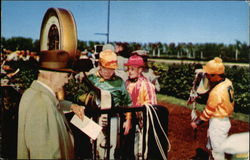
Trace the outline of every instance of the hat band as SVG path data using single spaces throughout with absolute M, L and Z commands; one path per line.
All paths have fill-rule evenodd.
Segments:
M 106 63 L 106 65 L 110 65 L 115 64 L 118 62 L 115 60 L 111 61 L 110 61 Z
M 61 69 L 66 68 L 66 63 L 64 62 L 41 62 L 41 67 L 49 68 L 54 69 Z
M 114 61 L 110 61 L 105 63 L 106 62 L 101 62 L 102 66 L 107 67 L 105 68 L 109 68 L 116 69 L 117 67 L 117 60 L 112 60 Z

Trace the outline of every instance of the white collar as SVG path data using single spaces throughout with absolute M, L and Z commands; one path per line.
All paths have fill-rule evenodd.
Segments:
M 56 94 L 55 93 L 49 86 L 42 82 L 38 80 L 36 81 L 46 88 L 56 97 Z

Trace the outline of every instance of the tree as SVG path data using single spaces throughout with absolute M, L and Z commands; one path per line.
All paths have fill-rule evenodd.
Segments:
M 6 39 L 3 37 L 1 37 L 1 52 L 3 50 L 6 45 Z
M 17 37 L 13 37 L 11 38 L 6 40 L 6 44 L 5 48 L 13 51 L 17 50 L 21 50 L 32 49 L 33 47 L 33 40 L 30 38 Z
M 182 43 L 178 43 L 178 45 L 176 47 L 177 54 L 177 58 L 181 58 L 183 55 L 184 49 L 184 45 L 186 44 Z
M 131 50 L 132 51 L 143 49 L 141 47 L 143 46 L 139 43 L 133 42 L 129 44 L 129 47 Z
M 33 49 L 31 49 L 32 51 L 39 52 L 40 50 L 40 40 L 35 40 L 33 43 Z
M 92 41 L 89 41 L 88 44 L 89 49 L 94 49 L 94 46 L 97 45 L 96 42 Z
M 165 43 L 162 44 L 163 48 L 162 46 L 163 50 L 163 54 L 167 55 L 168 49 L 168 45 Z
M 243 43 L 238 40 L 237 39 L 235 44 L 226 45 L 222 43 L 218 44 L 219 43 L 203 43 L 199 44 L 185 43 L 178 43 L 177 45 L 173 42 L 168 44 L 159 42 L 155 43 L 143 43 L 133 42 L 129 43 L 123 42 L 121 43 L 126 43 L 129 48 L 128 52 L 140 49 L 145 49 L 149 51 L 150 55 L 156 56 L 160 54 L 164 54 L 168 57 L 172 56 L 173 57 L 181 58 L 186 57 L 200 59 L 205 59 L 209 60 L 215 57 L 221 57 L 225 61 L 229 61 L 236 60 L 240 62 L 249 62 L 250 56 L 249 51 L 250 47 L 247 43 Z M 18 50 L 28 50 L 38 52 L 40 51 L 40 45 L 39 40 L 32 40 L 31 38 L 17 37 L 13 37 L 8 39 L 4 37 L 1 37 L 1 50 L 5 49 L 13 51 Z M 77 47 L 78 50 L 90 49 L 94 49 L 94 45 L 103 45 L 105 42 L 91 41 L 82 41 L 78 40 Z
M 159 42 L 155 45 L 157 45 L 157 56 L 160 57 L 161 52 L 163 49 L 162 50 L 163 47 L 161 43 Z
M 156 43 L 149 43 L 150 49 L 150 53 L 151 51 L 153 58 L 155 56 L 157 45 Z
M 187 45 L 187 56 L 188 58 L 192 58 L 194 56 L 193 53 L 193 45 L 190 41 Z
M 241 44 L 242 45 L 240 41 L 238 40 L 236 40 L 235 49 L 235 60 L 237 61 L 238 60 L 238 56 L 240 53 L 239 52 L 241 48 Z
M 170 54 L 172 55 L 176 55 L 175 52 L 176 54 L 176 50 L 175 43 L 171 42 L 168 47 L 169 49 Z
M 249 62 L 250 58 L 249 49 L 250 51 L 250 46 L 248 45 L 246 44 L 248 43 L 242 43 L 241 45 L 239 57 L 241 58 L 241 61 Z
M 78 40 L 77 47 L 78 50 L 83 51 L 85 49 L 87 49 L 87 43 L 84 41 L 82 41 Z

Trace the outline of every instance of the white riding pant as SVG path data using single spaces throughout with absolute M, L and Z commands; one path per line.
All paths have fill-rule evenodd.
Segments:
M 208 149 L 212 149 L 212 153 L 214 160 L 224 160 L 225 158 L 224 152 L 221 152 L 220 147 L 225 140 L 227 139 L 229 130 L 231 128 L 231 124 L 229 118 L 227 117 L 225 118 L 211 118 L 209 121 L 208 137 L 209 139 L 208 146 L 207 144 Z

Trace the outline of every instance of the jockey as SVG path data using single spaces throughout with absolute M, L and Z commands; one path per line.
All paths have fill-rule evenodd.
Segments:
M 191 122 L 191 125 L 194 129 L 201 124 L 209 120 L 208 137 L 209 137 L 208 142 L 207 148 L 212 150 L 212 155 L 215 160 L 220 160 L 225 159 L 224 153 L 219 149 L 221 145 L 226 139 L 228 135 L 229 129 L 231 128 L 231 124 L 229 118 L 230 115 L 232 115 L 234 107 L 234 92 L 232 83 L 229 79 L 225 78 L 225 68 L 221 58 L 217 57 L 208 62 L 204 67 L 203 65 L 203 70 L 208 78 L 211 88 L 207 102 L 205 108 L 202 113 L 195 121 Z

